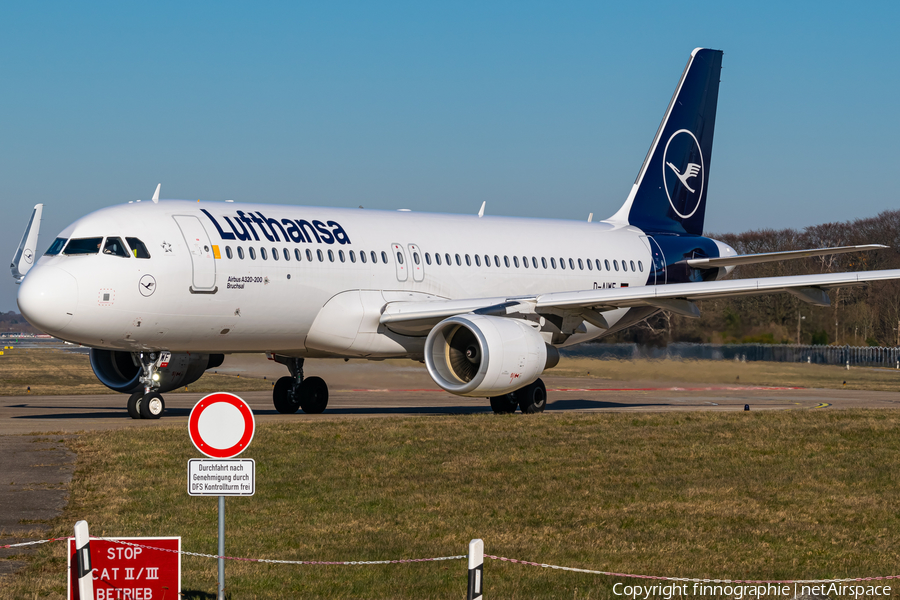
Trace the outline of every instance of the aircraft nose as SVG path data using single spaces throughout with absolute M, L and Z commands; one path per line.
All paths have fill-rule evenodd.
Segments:
M 45 332 L 52 334 L 62 331 L 70 322 L 76 309 L 78 294 L 77 280 L 70 274 L 59 268 L 50 266 L 34 267 L 21 283 L 17 298 L 17 302 L 21 313 L 32 325 Z

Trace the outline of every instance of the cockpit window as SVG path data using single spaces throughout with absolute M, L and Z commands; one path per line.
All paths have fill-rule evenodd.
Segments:
M 144 243 L 139 239 L 135 237 L 126 237 L 126 240 L 131 249 L 133 256 L 140 259 L 149 259 L 150 255 Z
M 95 237 L 93 238 L 81 238 L 71 239 L 65 248 L 64 255 L 82 255 L 95 254 L 99 253 L 102 237 Z
M 129 253 L 119 237 L 107 237 L 103 250 L 104 254 L 122 257 L 129 257 Z
M 50 256 L 58 255 L 64 246 L 67 240 L 66 238 L 56 238 L 49 248 L 45 253 L 45 255 Z

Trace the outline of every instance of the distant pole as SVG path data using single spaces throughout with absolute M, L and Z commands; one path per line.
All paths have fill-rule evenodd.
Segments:
M 225 566 L 224 562 L 225 544 L 225 496 L 218 496 L 218 585 L 217 600 L 225 600 L 225 594 L 224 590 L 225 580 Z
M 483 597 L 483 575 L 484 547 L 483 540 L 479 539 L 474 539 L 470 541 L 468 549 L 468 583 L 467 600 L 481 600 Z
M 89 529 L 86 521 L 82 520 L 76 523 L 74 528 L 76 552 L 77 578 L 78 578 L 79 597 L 83 599 L 94 599 L 91 559 L 90 558 Z

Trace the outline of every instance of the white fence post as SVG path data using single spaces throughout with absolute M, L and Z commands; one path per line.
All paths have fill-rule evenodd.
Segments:
M 94 598 L 91 560 L 90 556 L 89 529 L 86 521 L 82 520 L 76 523 L 74 528 L 76 552 L 76 560 L 78 580 L 79 597 L 85 600 Z
M 467 600 L 481 600 L 483 596 L 483 574 L 484 552 L 484 544 L 482 539 L 474 539 L 470 541 L 468 549 L 468 583 Z

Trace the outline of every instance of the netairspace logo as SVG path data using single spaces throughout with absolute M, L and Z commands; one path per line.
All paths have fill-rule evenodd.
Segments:
M 891 596 L 892 587 L 885 585 L 865 585 L 853 583 L 825 583 L 813 585 L 801 584 L 719 584 L 699 583 L 632 585 L 617 583 L 612 587 L 614 595 L 636 600 L 648 600 L 655 599 L 670 600 L 687 597 L 704 598 L 732 598 L 736 600 L 769 598 L 773 600 L 783 598 L 793 598 L 806 595 L 821 596 L 828 596 L 834 600 L 838 598 L 850 598 L 857 600 L 864 598 L 877 598 Z

